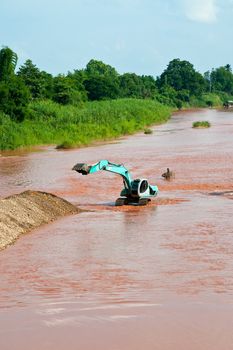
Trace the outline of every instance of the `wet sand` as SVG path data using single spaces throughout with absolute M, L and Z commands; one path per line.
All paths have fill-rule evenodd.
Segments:
M 43 152 L 9 155 L 0 157 L 0 197 L 30 189 L 52 192 L 89 211 L 62 219 L 21 238 L 15 245 L 0 253 L 0 350 L 74 350 L 78 349 L 93 350 L 157 350 L 231 350 L 233 342 L 233 226 L 232 222 L 233 160 L 233 113 L 210 110 L 175 114 L 168 124 L 156 127 L 152 135 L 139 134 L 121 140 L 117 143 L 68 151 L 56 151 L 51 147 Z M 78 162 L 94 163 L 100 159 L 122 163 L 130 169 L 133 177 L 147 177 L 152 184 L 157 184 L 160 190 L 159 196 L 146 207 L 129 206 L 115 208 L 114 203 L 122 187 L 122 180 L 112 174 L 101 172 L 85 177 L 69 170 Z M 212 128 L 196 130 L 192 128 L 193 120 L 210 120 Z M 175 174 L 175 179 L 166 182 L 161 176 L 168 166 Z

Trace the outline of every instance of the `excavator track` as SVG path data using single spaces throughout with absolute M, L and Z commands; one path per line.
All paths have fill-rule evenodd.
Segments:
M 139 207 L 140 206 L 144 206 L 147 205 L 150 201 L 150 199 L 146 198 L 140 198 L 138 202 Z
M 115 202 L 115 206 L 122 206 L 128 204 L 127 198 L 120 198 L 122 197 L 118 198 Z
M 150 199 L 148 198 L 140 198 L 137 200 L 131 200 L 127 198 L 120 197 L 116 200 L 115 205 L 116 206 L 121 206 L 130 204 L 135 205 L 143 206 L 147 205 L 150 201 Z

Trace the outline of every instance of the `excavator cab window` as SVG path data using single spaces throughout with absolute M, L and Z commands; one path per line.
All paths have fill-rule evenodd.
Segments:
M 143 180 L 140 185 L 139 191 L 140 193 L 144 193 L 148 188 L 148 182 L 145 180 Z
M 150 195 L 155 195 L 156 191 L 154 190 L 150 187 Z

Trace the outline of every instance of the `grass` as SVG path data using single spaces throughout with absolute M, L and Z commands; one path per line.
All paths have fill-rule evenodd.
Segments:
M 211 125 L 209 121 L 197 121 L 193 123 L 192 126 L 194 128 L 209 128 Z
M 173 109 L 163 105 L 156 101 L 150 100 L 124 99 L 117 100 L 86 102 L 77 107 L 69 105 L 67 106 L 62 106 L 51 101 L 37 101 L 30 104 L 30 118 L 27 119 L 20 123 L 13 122 L 7 115 L 0 113 L 0 150 L 18 148 L 38 145 L 55 144 L 59 148 L 67 148 L 79 147 L 90 144 L 95 141 L 108 140 L 116 138 L 123 135 L 128 135 L 141 130 L 148 128 L 148 125 L 165 123 L 168 120 Z

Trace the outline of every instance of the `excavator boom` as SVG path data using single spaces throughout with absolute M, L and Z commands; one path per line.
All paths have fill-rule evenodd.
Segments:
M 129 187 L 130 187 L 132 180 L 130 175 L 127 169 L 121 164 L 116 164 L 112 163 L 107 160 L 102 160 L 97 163 L 92 165 L 88 165 L 84 163 L 79 163 L 74 166 L 72 170 L 75 170 L 83 175 L 91 174 L 101 170 L 103 170 L 121 175 L 128 186 Z

